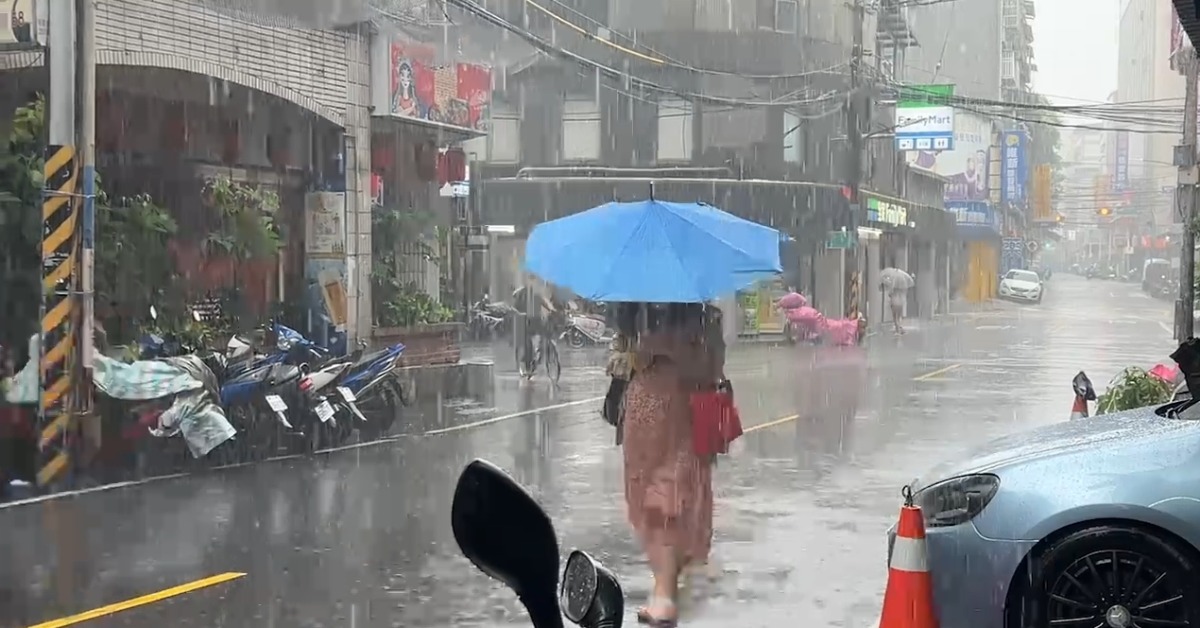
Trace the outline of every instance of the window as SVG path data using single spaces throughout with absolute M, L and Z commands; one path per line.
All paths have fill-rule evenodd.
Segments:
M 658 106 L 657 161 L 662 162 L 685 162 L 691 160 L 692 153 L 693 116 L 691 103 L 683 100 L 675 99 L 665 99 L 660 101 Z
M 775 0 L 757 0 L 756 5 L 756 22 L 759 29 L 774 30 L 776 21 L 776 15 Z
M 777 0 L 776 4 L 775 27 L 777 31 L 788 33 L 796 33 L 798 26 L 798 4 L 796 0 Z
M 598 162 L 601 157 L 601 118 L 598 103 L 590 99 L 569 99 L 564 102 L 562 118 L 562 138 L 561 157 L 563 162 Z
M 796 33 L 798 28 L 798 17 L 799 11 L 798 0 L 756 0 L 757 25 L 759 29 L 770 30 L 789 33 Z
M 491 104 L 490 130 L 487 136 L 462 142 L 462 149 L 469 157 L 474 153 L 474 158 L 482 161 L 501 164 L 519 163 L 521 154 L 520 129 L 521 122 L 518 110 L 514 107 L 501 101 L 494 100 Z
M 783 113 L 783 153 L 785 162 L 791 164 L 799 164 L 803 162 L 803 130 L 801 126 L 801 117 L 792 111 L 786 109 Z

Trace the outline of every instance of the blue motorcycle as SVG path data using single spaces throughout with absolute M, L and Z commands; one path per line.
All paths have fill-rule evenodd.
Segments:
M 315 418 L 319 443 L 336 445 L 348 438 L 348 427 L 356 423 L 361 434 L 366 438 L 375 438 L 387 432 L 394 423 L 400 407 L 407 403 L 401 386 L 394 376 L 397 363 L 405 348 L 403 344 L 398 344 L 364 355 L 359 350 L 350 356 L 338 358 L 287 326 L 276 324 L 270 329 L 275 337 L 275 352 L 250 359 L 252 343 L 246 338 L 236 336 L 228 342 L 227 355 L 232 360 L 251 365 L 291 363 L 303 365 L 312 384 L 307 390 L 310 396 L 304 400 Z
M 219 464 L 239 463 L 262 458 L 278 453 L 286 437 L 300 435 L 288 417 L 289 405 L 297 405 L 302 398 L 300 393 L 312 383 L 307 377 L 307 366 L 286 364 L 276 359 L 230 361 L 228 357 L 205 352 L 200 359 L 215 376 L 220 386 L 220 403 L 232 425 L 238 430 L 238 437 L 214 451 L 214 460 Z M 148 333 L 139 340 L 139 351 L 143 360 L 177 356 L 194 352 L 196 348 L 187 346 L 171 334 Z M 151 306 L 150 317 L 157 321 L 157 310 Z

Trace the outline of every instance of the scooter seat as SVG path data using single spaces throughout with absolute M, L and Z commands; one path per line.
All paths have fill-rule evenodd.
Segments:
M 302 376 L 302 372 L 298 366 L 286 364 L 275 364 L 270 367 L 269 383 L 275 387 L 298 379 Z
M 239 373 L 224 383 L 227 385 L 235 385 L 249 383 L 265 383 L 270 381 L 273 369 L 277 365 L 264 365 L 264 366 L 253 368 L 245 372 Z
M 364 355 L 358 360 L 356 364 L 363 365 L 374 362 L 385 357 L 392 349 L 391 347 L 386 347 L 386 348 L 369 353 Z

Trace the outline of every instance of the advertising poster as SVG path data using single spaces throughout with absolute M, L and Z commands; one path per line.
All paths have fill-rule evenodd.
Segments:
M 344 221 L 346 210 L 345 192 L 314 192 L 306 195 L 305 210 L 306 225 L 305 238 L 305 251 L 310 256 L 341 258 L 345 255 L 345 228 Z
M 1007 203 L 1019 203 L 1025 200 L 1025 192 L 1028 175 L 1028 135 L 1025 131 L 1015 130 L 1007 130 L 1001 135 L 1002 161 L 1001 184 L 1003 201 Z
M 945 201 L 986 201 L 989 197 L 989 161 L 988 154 L 991 135 L 991 122 L 981 117 L 968 113 L 958 113 L 956 120 L 954 149 L 940 152 L 918 151 L 907 154 L 909 162 L 950 179 L 945 189 Z
M 786 288 L 782 280 L 776 280 L 760 282 L 757 287 L 757 329 L 759 333 L 783 333 L 785 320 L 779 308 L 775 307 L 775 303 L 787 293 Z
M 389 92 L 390 114 L 415 118 L 486 132 L 490 115 L 491 83 L 491 69 L 487 66 L 465 63 L 434 65 L 434 49 L 430 46 L 399 42 L 391 42 L 389 70 L 390 81 Z
M 747 290 L 738 292 L 738 302 L 742 316 L 742 325 L 740 331 L 740 335 L 756 335 L 760 332 L 758 324 L 759 318 L 758 314 L 759 296 L 756 291 Z
M 992 209 L 991 205 L 985 201 L 946 201 L 946 211 L 954 214 L 958 230 L 965 235 L 993 236 L 999 232 L 1000 228 L 998 217 Z
M 0 45 L 25 44 L 33 45 L 36 41 L 36 24 L 34 0 L 0 0 Z

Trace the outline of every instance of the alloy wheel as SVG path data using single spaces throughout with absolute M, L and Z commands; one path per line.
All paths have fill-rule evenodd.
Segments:
M 1050 626 L 1089 628 L 1163 628 L 1189 626 L 1185 589 L 1180 586 L 1179 576 L 1138 552 L 1123 550 L 1104 550 L 1090 553 L 1073 562 L 1056 577 L 1048 591 L 1048 617 Z

